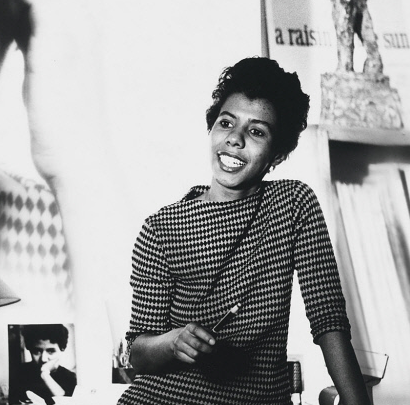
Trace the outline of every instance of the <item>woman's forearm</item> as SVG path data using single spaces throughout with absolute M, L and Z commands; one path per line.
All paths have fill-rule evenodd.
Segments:
M 65 391 L 54 379 L 51 375 L 49 371 L 42 371 L 41 374 L 41 378 L 44 382 L 50 391 L 53 397 L 54 396 L 63 396 L 65 395 Z
M 329 373 L 337 389 L 341 399 L 344 405 L 370 405 L 370 401 L 367 392 L 366 387 L 354 351 L 347 334 L 340 332 L 330 332 L 320 337 L 319 344 L 322 350 Z
M 175 337 L 175 332 L 174 330 L 161 335 L 143 334 L 136 338 L 131 347 L 130 362 L 137 374 L 154 374 L 165 371 L 174 367 L 177 363 L 172 347 L 172 342 Z

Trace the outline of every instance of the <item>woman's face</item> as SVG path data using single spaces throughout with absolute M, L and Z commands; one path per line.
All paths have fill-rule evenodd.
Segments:
M 274 107 L 270 102 L 264 99 L 251 100 L 241 93 L 233 93 L 222 106 L 218 117 L 214 124 L 210 133 L 213 177 L 211 188 L 211 192 L 228 194 L 237 198 L 242 198 L 255 192 L 259 186 L 264 176 L 274 162 L 273 142 L 275 134 L 277 119 Z
M 30 351 L 32 356 L 33 361 L 40 366 L 44 365 L 43 364 L 53 360 L 57 360 L 61 356 L 62 352 L 60 348 L 57 343 L 51 343 L 50 340 L 38 340 Z

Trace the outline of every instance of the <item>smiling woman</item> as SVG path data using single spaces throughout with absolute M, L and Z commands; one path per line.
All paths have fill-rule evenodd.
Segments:
M 181 201 L 165 207 L 147 218 L 135 243 L 131 281 L 133 297 L 130 327 L 127 336 L 130 361 L 139 376 L 119 400 L 119 405 L 156 404 L 268 404 L 291 405 L 286 352 L 293 274 L 297 271 L 314 342 L 321 345 L 331 375 L 345 404 L 368 404 L 365 387 L 349 341 L 350 329 L 332 248 L 320 206 L 312 190 L 300 181 L 282 180 L 270 182 L 262 180 L 266 173 L 284 160 L 297 145 L 299 136 L 306 126 L 309 98 L 301 89 L 297 75 L 285 72 L 275 61 L 264 58 L 248 58 L 223 71 L 213 95 L 213 103 L 207 112 L 213 175 L 210 186 L 194 186 Z M 213 328 L 231 308 L 241 308 L 216 334 Z
M 296 147 L 300 133 L 305 129 L 309 102 L 309 97 L 301 91 L 300 84 L 296 74 L 287 73 L 274 61 L 264 58 L 249 58 L 241 61 L 232 67 L 225 69 L 213 94 L 214 104 L 207 110 L 207 122 L 211 137 L 212 166 L 214 175 L 210 192 L 199 198 L 226 199 L 242 198 L 255 192 L 266 173 L 286 158 L 291 151 Z

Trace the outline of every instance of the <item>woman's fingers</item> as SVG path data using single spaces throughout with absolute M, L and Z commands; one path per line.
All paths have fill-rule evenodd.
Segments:
M 198 324 L 194 322 L 192 322 L 186 326 L 186 329 L 194 336 L 206 342 L 210 345 L 214 345 L 215 344 L 215 340 L 212 334 L 206 329 Z
M 175 348 L 174 353 L 176 357 L 176 358 L 183 362 L 191 364 L 195 363 L 197 358 L 199 354 L 199 352 L 194 349 L 188 344 L 182 341 L 177 341 L 175 345 Z
M 211 333 L 197 323 L 192 322 L 182 329 L 174 341 L 174 352 L 176 357 L 181 361 L 192 364 L 196 362 L 197 358 L 204 354 L 211 353 L 214 345 L 215 345 L 215 340 Z

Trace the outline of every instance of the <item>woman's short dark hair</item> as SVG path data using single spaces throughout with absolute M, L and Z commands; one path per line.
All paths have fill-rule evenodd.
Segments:
M 250 99 L 265 99 L 273 104 L 278 121 L 273 154 L 285 158 L 296 148 L 300 133 L 307 127 L 307 116 L 309 108 L 309 96 L 302 91 L 300 82 L 296 73 L 289 73 L 284 71 L 275 60 L 262 57 L 245 58 L 233 66 L 225 69 L 220 76 L 218 84 L 212 95 L 213 103 L 206 113 L 207 127 L 210 132 L 220 112 L 222 106 L 229 96 L 235 93 L 241 93 Z
M 22 332 L 24 339 L 26 348 L 29 350 L 32 350 L 37 342 L 41 340 L 48 340 L 52 343 L 57 343 L 60 349 L 61 350 L 65 350 L 67 346 L 68 338 L 69 333 L 67 328 L 61 324 L 41 324 L 37 325 L 25 325 Z

